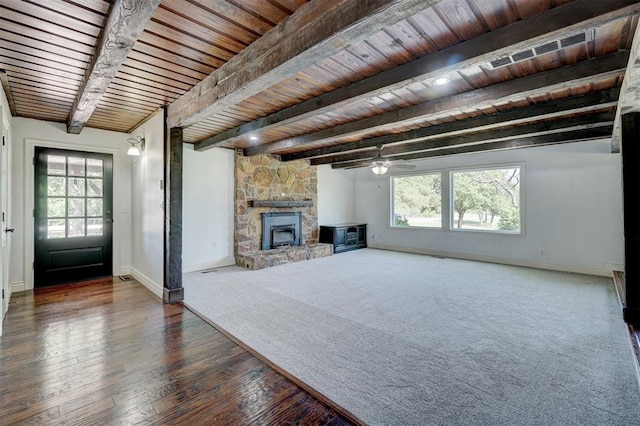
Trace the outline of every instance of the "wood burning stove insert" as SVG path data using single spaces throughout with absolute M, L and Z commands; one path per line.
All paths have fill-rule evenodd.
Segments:
M 262 250 L 267 250 L 285 246 L 301 246 L 301 212 L 275 212 L 273 213 L 262 213 Z

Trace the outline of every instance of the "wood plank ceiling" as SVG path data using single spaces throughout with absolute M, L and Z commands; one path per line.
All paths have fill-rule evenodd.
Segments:
M 611 136 L 624 78 L 637 55 L 635 39 L 640 5 L 636 0 L 117 0 L 0 0 L 0 75 L 14 115 L 67 123 L 70 132 L 80 132 L 84 126 L 130 133 L 160 108 L 167 107 L 169 126 L 184 127 L 184 138 L 199 150 L 220 147 L 244 150 L 244 155 L 277 154 L 284 160 L 309 159 L 312 164 L 332 164 L 335 168 L 366 165 L 381 144 L 388 158 L 408 160 L 440 155 L 559 143 Z M 627 82 L 627 91 L 635 89 L 635 81 Z M 448 83 L 438 86 L 438 78 L 445 78 Z

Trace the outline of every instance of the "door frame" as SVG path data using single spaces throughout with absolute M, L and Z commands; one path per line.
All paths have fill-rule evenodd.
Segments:
M 11 296 L 11 289 L 9 268 L 10 264 L 12 234 L 6 233 L 6 229 L 10 227 L 9 220 L 11 216 L 11 156 L 10 125 L 1 105 L 0 106 L 0 139 L 6 135 L 5 145 L 0 147 L 0 162 L 0 191 L 4 186 L 6 193 L 0 194 L 0 212 L 5 212 L 5 218 L 4 222 L 0 222 L 0 231 L 5 239 L 5 245 L 3 249 L 0 242 L 0 287 L 4 293 L 4 297 L 0 299 L 0 335 L 2 337 L 4 317 L 7 313 Z M 6 197 L 6 203 L 2 203 L 2 197 Z M 6 183 L 2 178 L 3 172 L 6 178 Z M 1 170 L 6 163 L 6 170 Z
M 121 221 L 122 203 L 118 195 L 122 193 L 120 182 L 121 150 L 116 148 L 108 148 L 69 143 L 25 138 L 24 173 L 24 266 L 25 290 L 30 290 L 34 288 L 34 272 L 33 268 L 35 243 L 33 209 L 34 211 L 35 183 L 35 168 L 33 161 L 36 146 L 41 147 L 100 153 L 111 154 L 113 158 L 113 205 L 112 266 L 112 276 L 120 275 L 121 231 Z

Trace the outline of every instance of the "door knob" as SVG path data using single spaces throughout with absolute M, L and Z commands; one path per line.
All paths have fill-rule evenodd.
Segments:
M 14 232 L 15 228 L 6 228 L 5 231 L 7 233 L 11 232 L 12 233 Z

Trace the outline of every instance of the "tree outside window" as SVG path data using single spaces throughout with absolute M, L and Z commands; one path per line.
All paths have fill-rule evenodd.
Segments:
M 452 218 L 451 225 L 452 229 L 468 229 L 509 232 L 510 233 L 520 233 L 520 167 L 509 167 L 511 168 L 461 171 L 451 173 L 452 193 Z
M 442 223 L 441 215 L 442 207 L 442 185 L 441 173 L 433 174 L 404 176 L 392 178 L 393 196 L 393 226 L 437 227 L 441 229 Z
M 520 200 L 521 196 L 521 167 L 516 165 L 506 167 L 451 171 L 391 177 L 392 197 L 392 211 L 391 226 L 396 227 L 416 227 L 458 230 L 474 230 L 516 234 L 521 232 Z M 444 216 L 449 218 L 449 226 L 443 227 L 442 218 L 445 205 L 446 209 Z M 443 203 L 443 192 L 450 195 L 451 203 Z M 443 181 L 443 175 L 451 178 Z

